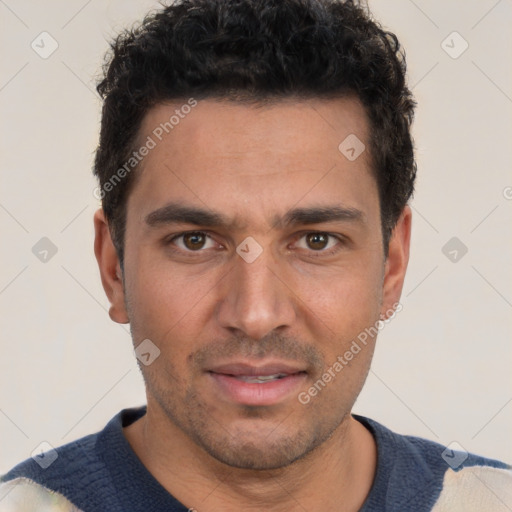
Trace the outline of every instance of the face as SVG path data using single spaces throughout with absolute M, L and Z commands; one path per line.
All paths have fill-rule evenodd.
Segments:
M 119 267 L 101 212 L 97 215 L 97 253 L 114 320 L 130 322 L 135 347 L 148 338 L 161 353 L 150 365 L 140 364 L 148 394 L 148 418 L 156 418 L 171 431 L 177 431 L 205 453 L 231 466 L 256 469 L 283 467 L 303 457 L 327 440 L 346 422 L 368 372 L 375 341 L 371 336 L 350 359 L 344 356 L 358 337 L 399 299 L 407 259 L 409 225 L 407 210 L 400 220 L 390 244 L 388 259 L 384 257 L 377 185 L 370 168 L 370 156 L 366 149 L 354 160 L 352 152 L 343 154 L 337 147 L 352 133 L 368 148 L 368 124 L 363 107 L 354 99 L 282 101 L 266 107 L 210 100 L 200 101 L 166 133 L 159 129 L 182 104 L 159 105 L 148 113 L 140 130 L 141 147 L 151 138 L 155 144 L 143 160 L 127 204 L 124 273 L 120 280 Z

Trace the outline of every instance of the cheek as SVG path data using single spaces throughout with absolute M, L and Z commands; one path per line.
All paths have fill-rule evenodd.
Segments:
M 208 274 L 193 276 L 167 264 L 153 260 L 141 254 L 126 270 L 126 282 L 129 313 L 133 335 L 136 343 L 140 340 L 147 338 L 152 339 L 163 348 L 169 345 L 168 340 L 174 337 L 183 340 L 183 343 L 172 344 L 174 350 L 179 351 L 181 346 L 189 351 L 193 349 L 188 341 L 198 338 L 197 334 L 201 329 L 201 317 L 205 308 L 209 303 L 209 291 L 215 287 L 216 276 Z
M 303 276 L 297 281 L 298 289 L 297 295 L 302 299 L 306 307 L 305 312 L 309 309 L 309 315 L 318 319 L 325 330 L 339 341 L 350 339 L 356 336 L 367 327 L 374 324 L 379 318 L 380 308 L 382 300 L 382 269 L 378 262 L 368 260 L 362 265 L 358 264 L 340 268 L 331 274 L 312 279 L 308 276 Z

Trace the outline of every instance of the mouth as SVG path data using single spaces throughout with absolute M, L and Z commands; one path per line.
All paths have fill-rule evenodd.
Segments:
M 274 362 L 258 366 L 241 363 L 222 365 L 207 371 L 219 396 L 228 401 L 243 405 L 262 406 L 274 405 L 284 401 L 296 392 L 307 376 L 307 372 L 303 368 L 280 362 Z
M 261 384 L 288 377 L 290 375 L 285 373 L 279 373 L 281 374 L 267 375 L 254 375 L 256 376 L 240 375 L 237 376 L 233 375 L 227 375 L 244 382 L 257 384 Z

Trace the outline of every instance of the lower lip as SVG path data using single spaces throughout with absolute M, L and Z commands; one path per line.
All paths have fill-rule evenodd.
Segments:
M 262 406 L 274 405 L 282 401 L 294 392 L 298 393 L 298 388 L 302 384 L 306 377 L 306 373 L 301 373 L 293 374 L 283 378 L 261 383 L 249 383 L 228 375 L 213 373 L 209 373 L 219 390 L 232 401 L 245 405 Z

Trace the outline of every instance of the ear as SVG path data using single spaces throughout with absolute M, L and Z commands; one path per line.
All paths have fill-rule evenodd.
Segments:
M 412 217 L 412 213 L 409 206 L 405 206 L 393 230 L 389 245 L 388 254 L 385 265 L 385 270 L 383 282 L 383 297 L 381 311 L 381 319 L 385 320 L 395 308 L 395 306 L 399 301 L 401 295 L 409 257 Z
M 130 323 L 126 309 L 125 302 L 124 287 L 120 262 L 115 247 L 111 238 L 110 230 L 106 219 L 103 210 L 99 209 L 94 216 L 95 238 L 94 249 L 100 272 L 103 287 L 111 305 L 109 312 L 110 318 L 117 323 Z

